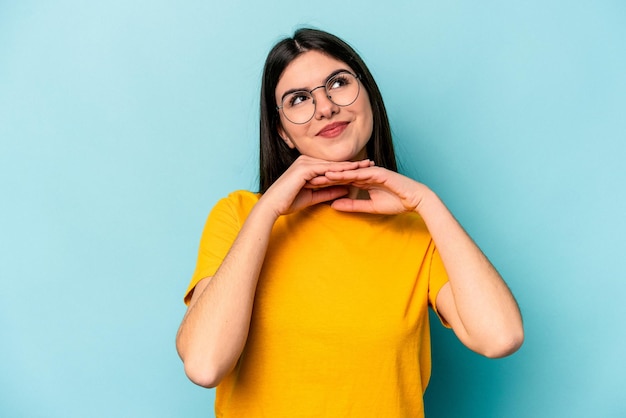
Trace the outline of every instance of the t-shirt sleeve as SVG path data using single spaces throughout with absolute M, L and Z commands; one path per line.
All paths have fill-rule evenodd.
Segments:
M 429 281 L 429 303 L 432 308 L 439 318 L 444 327 L 451 328 L 451 327 L 440 314 L 437 310 L 436 301 L 438 294 L 441 289 L 448 281 L 448 276 L 438 251 L 435 247 L 430 258 Z
M 241 217 L 240 210 L 237 206 L 236 194 L 231 194 L 229 197 L 221 199 L 214 207 L 211 211 L 205 224 L 200 243 L 196 267 L 189 285 L 185 293 L 184 302 L 189 304 L 193 290 L 199 281 L 205 278 L 213 276 L 221 264 L 231 247 L 241 228 L 243 221 Z

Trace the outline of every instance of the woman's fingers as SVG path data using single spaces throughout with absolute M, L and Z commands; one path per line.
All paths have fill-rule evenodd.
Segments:
M 372 200 L 358 199 L 342 198 L 334 201 L 331 205 L 332 208 L 339 211 L 348 212 L 355 212 L 374 213 L 378 213 L 374 206 Z
M 326 187 L 330 185 L 342 185 L 347 184 L 351 181 L 358 178 L 367 178 L 363 176 L 363 170 L 375 166 L 374 162 L 366 159 L 361 161 L 353 162 L 349 162 L 347 165 L 343 163 L 334 163 L 331 165 L 323 167 L 323 171 L 316 176 L 307 181 L 308 187 L 312 188 L 321 186 Z
M 301 155 L 270 188 L 265 194 L 266 200 L 275 206 L 275 210 L 278 215 L 287 214 L 318 203 L 335 199 L 344 195 L 348 192 L 346 187 L 341 187 L 342 183 L 322 179 L 327 171 L 335 171 L 356 170 L 373 165 L 372 161 L 366 160 L 351 162 L 333 162 L 321 160 Z M 321 178 L 316 182 L 311 183 L 311 179 Z
M 379 167 L 372 167 L 368 166 L 357 169 L 340 171 L 329 171 L 324 174 L 326 178 L 332 181 L 343 181 L 367 183 L 380 183 L 383 181 L 380 177 L 386 170 Z
M 370 160 L 335 162 L 327 161 L 301 155 L 264 194 L 264 201 L 272 206 L 276 214 L 281 215 L 294 212 L 308 206 L 342 197 L 348 193 L 347 182 L 332 180 L 324 175 L 329 172 L 351 172 L 371 167 L 375 164 Z
M 307 185 L 305 185 L 305 187 L 310 188 L 327 187 L 333 185 L 341 184 L 336 181 L 330 179 L 324 175 L 322 175 L 311 179 L 307 181 Z M 342 184 L 346 184 L 344 183 L 340 183 Z

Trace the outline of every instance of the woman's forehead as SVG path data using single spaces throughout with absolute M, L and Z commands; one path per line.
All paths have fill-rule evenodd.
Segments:
M 342 69 L 353 71 L 346 63 L 328 55 L 316 50 L 312 50 L 303 53 L 291 62 L 285 69 L 281 75 L 277 84 L 276 91 L 277 98 L 281 96 L 283 92 L 293 89 L 300 89 L 309 90 L 317 86 L 324 84 L 329 76 L 335 71 Z

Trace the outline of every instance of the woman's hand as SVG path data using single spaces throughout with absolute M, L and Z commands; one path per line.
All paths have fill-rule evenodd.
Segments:
M 417 211 L 425 222 L 439 252 L 450 281 L 440 290 L 436 302 L 437 311 L 452 327 L 457 335 L 464 344 L 475 351 L 489 357 L 499 357 L 511 354 L 519 348 L 524 338 L 523 326 L 519 309 L 510 291 L 496 270 L 437 196 L 426 186 L 399 174 L 380 167 L 367 167 L 339 172 L 330 171 L 309 181 L 310 186 L 350 185 L 369 192 L 369 199 L 352 199 L 344 197 L 334 201 L 331 206 L 339 211 L 390 214 Z
M 324 175 L 314 178 L 309 181 L 310 186 L 327 187 L 339 185 L 349 185 L 367 191 L 370 199 L 351 199 L 346 197 L 335 200 L 332 204 L 333 209 L 349 212 L 363 212 L 385 214 L 395 214 L 413 211 L 419 211 L 419 206 L 430 191 L 428 187 L 400 174 L 381 167 L 369 166 L 350 170 L 336 171 L 327 171 Z
M 374 165 L 370 160 L 365 160 L 353 162 L 332 162 L 301 155 L 285 172 L 263 195 L 258 204 L 267 205 L 274 211 L 276 217 L 294 212 L 319 203 L 336 199 L 347 194 L 349 190 L 345 184 L 350 182 L 335 182 L 328 184 L 312 185 L 310 181 L 330 172 L 339 173 L 346 171 L 356 171 Z
M 373 164 L 368 160 L 353 162 L 332 162 L 301 156 L 286 171 L 262 196 L 248 215 L 229 251 L 214 276 L 203 279 L 195 288 L 189 307 L 180 327 L 177 337 L 177 349 L 185 365 L 185 370 L 190 379 L 201 386 L 214 387 L 235 367 L 247 340 L 258 280 L 274 223 L 279 216 L 294 212 L 311 205 L 341 197 L 348 193 L 348 188 L 337 183 L 327 186 L 313 186 L 308 183 L 311 179 L 322 176 L 329 171 L 338 172 L 368 167 Z

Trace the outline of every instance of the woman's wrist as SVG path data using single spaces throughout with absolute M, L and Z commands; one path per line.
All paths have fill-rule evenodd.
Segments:
M 419 201 L 414 210 L 423 217 L 427 216 L 437 210 L 437 207 L 443 205 L 443 203 L 436 194 L 430 188 L 423 184 L 420 184 L 422 190 L 418 191 L 421 195 Z
M 275 208 L 270 205 L 267 198 L 263 198 L 266 196 L 262 195 L 258 202 L 256 203 L 251 212 L 250 215 L 254 215 L 257 221 L 262 221 L 271 222 L 273 225 L 281 215 Z

